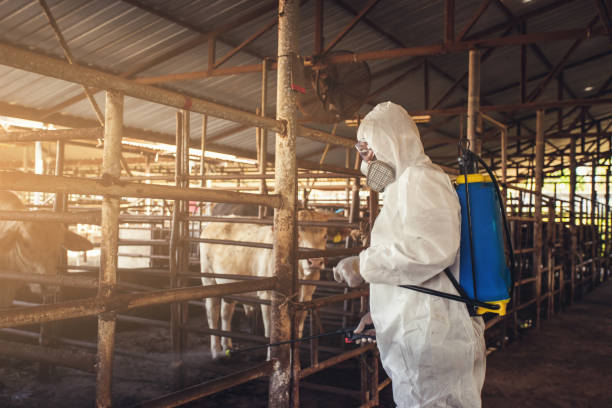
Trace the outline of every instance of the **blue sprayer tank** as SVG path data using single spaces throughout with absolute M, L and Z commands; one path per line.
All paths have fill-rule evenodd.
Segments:
M 495 187 L 488 175 L 474 174 L 467 174 L 471 209 L 471 217 L 474 261 L 470 247 L 470 237 L 468 221 L 465 176 L 461 175 L 457 179 L 457 192 L 461 207 L 460 279 L 460 283 L 469 297 L 486 303 L 499 304 L 500 310 L 478 308 L 478 314 L 490 312 L 502 315 L 506 314 L 506 307 L 510 297 L 511 281 L 510 272 L 506 264 L 502 231 L 503 227 L 500 203 L 496 194 Z M 474 265 L 474 270 L 476 277 L 476 298 L 474 290 L 472 262 Z

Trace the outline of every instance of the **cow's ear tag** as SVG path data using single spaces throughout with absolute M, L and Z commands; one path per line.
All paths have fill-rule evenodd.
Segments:
M 342 238 L 341 234 L 339 233 L 337 233 L 333 238 L 333 243 L 337 243 L 341 242 Z

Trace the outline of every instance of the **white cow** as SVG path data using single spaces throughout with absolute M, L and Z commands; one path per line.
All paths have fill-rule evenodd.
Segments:
M 265 277 L 271 277 L 274 272 L 274 260 L 270 249 L 201 243 L 200 250 L 201 271 L 205 273 L 230 274 Z M 247 224 L 225 223 L 211 223 L 201 233 L 201 238 L 208 238 L 269 243 L 273 242 L 273 226 Z M 218 298 L 207 298 L 205 302 L 209 328 L 218 329 L 221 316 L 221 330 L 231 331 L 231 322 L 236 303 Z M 327 228 L 319 227 L 298 227 L 298 246 L 307 248 L 326 249 Z M 320 278 L 320 272 L 324 265 L 324 258 L 312 258 L 298 261 L 299 279 L 317 280 Z M 211 352 L 214 359 L 225 356 L 225 351 L 232 348 L 231 338 L 222 337 L 219 344 L 219 336 L 211 336 Z M 333 217 L 333 214 L 309 210 L 301 210 L 298 214 L 298 220 L 326 221 Z M 300 285 L 299 301 L 310 301 L 317 286 L 311 285 Z M 266 338 L 270 336 L 270 306 L 261 304 L 261 308 Z M 202 282 L 204 286 L 231 282 L 233 280 L 203 277 Z M 301 336 L 306 313 L 302 312 L 299 318 L 298 335 Z M 269 291 L 262 291 L 257 294 L 260 299 L 270 300 Z
M 0 220 L 0 270 L 13 271 L 25 273 L 54 274 L 58 266 L 61 246 L 69 250 L 82 251 L 92 249 L 93 245 L 85 238 L 68 230 L 64 224 L 56 223 L 42 223 Z M 0 308 L 6 308 L 11 306 L 16 293 L 23 284 L 21 282 L 2 279 L 0 283 Z M 0 191 L 0 210 L 7 211 L 24 211 L 25 207 L 19 198 L 13 193 L 6 191 Z

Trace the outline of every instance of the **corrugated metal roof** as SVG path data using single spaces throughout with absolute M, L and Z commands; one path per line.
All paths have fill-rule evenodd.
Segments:
M 98 1 L 90 0 L 48 0 L 48 4 L 75 58 L 79 63 L 120 74 L 197 38 L 201 34 L 265 7 L 269 3 L 244 0 L 178 0 L 170 2 L 161 0 Z M 406 46 L 437 44 L 443 40 L 443 0 L 404 0 L 381 2 L 374 6 L 366 18 Z M 9 0 L 0 2 L 0 40 L 62 58 L 62 50 L 37 0 Z M 40 109 L 47 109 L 82 93 L 80 86 L 6 67 L 0 66 L 0 101 Z M 253 112 L 260 102 L 261 72 L 162 84 L 161 86 L 234 106 Z M 505 104 L 519 101 L 518 87 L 484 96 L 519 79 L 519 46 L 497 48 L 482 66 L 482 85 L 483 103 Z M 528 32 L 543 32 L 564 29 L 584 28 L 597 13 L 595 4 L 569 0 L 565 5 L 529 20 L 527 26 Z M 131 98 L 125 98 L 125 119 L 126 125 L 173 135 L 175 130 L 175 109 Z M 429 70 L 430 106 L 437 102 L 453 81 L 467 71 L 467 52 L 429 57 L 430 62 L 437 67 Z M 203 43 L 135 75 L 141 77 L 205 70 L 208 65 L 208 45 Z M 590 95 L 584 88 L 590 84 L 597 89 L 609 76 L 612 57 L 607 57 L 565 71 L 565 81 L 577 98 Z M 358 52 L 398 48 L 398 42 L 361 21 L 334 49 Z M 375 101 L 393 100 L 411 110 L 424 109 L 423 71 L 420 67 L 393 87 L 375 97 Z M 324 2 L 324 40 L 328 44 L 355 16 L 346 9 L 358 11 L 367 4 L 367 0 Z M 274 18 L 273 6 L 266 11 L 222 35 L 216 46 L 217 60 Z M 275 57 L 277 29 L 273 27 L 226 63 L 223 67 L 257 64 L 261 60 L 254 55 Z M 368 63 L 374 76 L 371 91 L 376 90 L 411 66 L 411 57 L 393 60 L 377 60 Z M 314 48 L 315 1 L 304 1 L 301 9 L 299 39 L 301 53 L 309 56 Z M 611 50 L 609 38 L 599 37 L 583 41 L 569 59 L 568 64 Z M 506 22 L 508 17 L 495 0 L 470 31 L 469 36 L 489 27 Z M 456 3 L 455 26 L 457 36 L 481 5 L 481 0 L 468 0 Z M 254 151 L 254 129 L 238 132 L 214 143 Z M 501 0 L 503 4 L 516 16 L 553 4 L 553 0 L 537 0 L 529 2 L 518 0 Z M 563 57 L 573 40 L 538 44 L 539 48 L 553 66 Z M 61 110 L 64 114 L 91 119 L 96 117 L 86 99 Z M 529 48 L 526 73 L 529 77 L 546 74 L 549 69 Z M 209 117 L 208 133 L 211 137 L 236 127 L 234 123 Z M 457 136 L 460 122 L 455 118 L 427 137 L 434 139 L 442 135 Z M 322 143 L 299 139 L 298 157 L 306 156 L 323 149 Z M 467 80 L 440 106 L 452 106 L 465 103 Z M 268 77 L 269 112 L 273 112 L 275 95 L 275 72 L 271 71 Z M 201 133 L 201 116 L 194 113 L 191 117 L 191 138 L 198 138 Z M 557 97 L 556 81 L 552 81 L 538 100 L 553 100 Z M 344 164 L 342 149 L 331 150 L 326 163 Z M 447 148 L 436 148 L 432 153 L 441 157 L 454 154 L 453 141 Z M 610 114 L 609 106 L 596 106 L 590 110 L 593 116 Z M 337 133 L 349 137 L 355 134 L 355 129 L 339 125 Z M 524 122 L 531 128 L 536 128 L 529 112 L 520 112 L 515 117 L 527 117 Z M 100 91 L 95 97 L 100 107 L 104 107 L 104 94 Z M 401 68 L 382 76 L 375 75 L 399 64 Z M 528 93 L 536 86 L 541 78 L 528 83 Z M 509 115 L 493 114 L 500 120 L 510 122 Z M 268 151 L 273 152 L 275 138 L 269 137 Z M 372 108 L 366 104 L 359 110 L 363 115 Z M 313 125 L 329 132 L 332 125 Z M 443 121 L 445 117 L 435 117 L 432 124 Z M 552 125 L 553 115 L 548 116 L 546 126 Z

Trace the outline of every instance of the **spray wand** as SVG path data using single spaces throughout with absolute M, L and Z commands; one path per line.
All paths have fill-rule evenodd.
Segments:
M 231 350 L 229 349 L 224 352 L 229 357 L 238 353 L 248 352 L 262 349 L 266 349 L 270 347 L 274 347 L 313 339 L 323 337 L 333 336 L 343 334 L 345 343 L 351 343 L 357 340 L 364 339 L 375 339 L 375 336 L 369 335 L 362 333 L 354 333 L 355 328 L 344 328 L 331 332 L 299 338 L 299 339 L 290 340 L 250 347 L 241 349 Z M 374 329 L 373 323 L 365 326 L 364 330 Z

